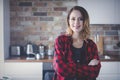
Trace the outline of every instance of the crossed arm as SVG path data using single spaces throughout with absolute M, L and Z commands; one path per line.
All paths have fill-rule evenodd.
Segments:
M 65 53 L 63 49 L 63 44 L 62 46 L 61 41 L 57 40 L 56 39 L 55 46 L 55 54 L 53 64 L 54 64 L 54 68 L 57 73 L 58 74 L 64 77 L 69 77 L 67 76 L 72 77 L 76 75 L 77 72 L 78 74 L 78 76 L 87 76 L 91 78 L 96 78 L 98 76 L 101 65 L 99 60 L 98 57 L 97 53 L 95 53 L 95 57 L 86 65 L 76 65 L 74 62 L 67 62 L 66 63 L 65 58 L 63 54 Z M 76 67 L 77 66 L 77 69 Z

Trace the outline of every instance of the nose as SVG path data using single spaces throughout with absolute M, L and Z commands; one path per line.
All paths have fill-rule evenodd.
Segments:
M 74 23 L 75 25 L 79 25 L 80 23 L 78 19 L 76 19 Z

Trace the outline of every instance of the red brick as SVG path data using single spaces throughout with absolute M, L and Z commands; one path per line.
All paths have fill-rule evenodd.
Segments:
M 48 16 L 62 16 L 62 12 L 48 12 Z
M 67 11 L 67 7 L 54 7 L 54 11 Z
M 38 21 L 40 19 L 37 17 L 33 17 L 29 16 L 31 17 L 27 16 L 29 17 L 25 17 L 25 21 Z

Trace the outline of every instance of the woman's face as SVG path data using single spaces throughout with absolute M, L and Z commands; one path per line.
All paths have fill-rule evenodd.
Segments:
M 79 33 L 83 28 L 83 18 L 81 13 L 77 10 L 73 10 L 70 15 L 69 17 L 69 21 L 70 27 L 73 31 L 75 33 Z

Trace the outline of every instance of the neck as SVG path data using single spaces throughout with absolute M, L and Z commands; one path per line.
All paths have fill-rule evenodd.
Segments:
M 78 41 L 76 42 L 81 42 L 83 40 L 80 38 L 80 34 L 78 33 L 74 33 L 72 36 L 73 40 Z
M 80 39 L 80 34 L 78 33 L 73 33 L 72 37 L 75 39 Z

